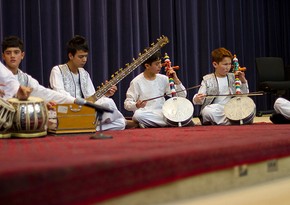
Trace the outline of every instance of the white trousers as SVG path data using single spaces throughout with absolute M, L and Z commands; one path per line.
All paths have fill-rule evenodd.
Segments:
M 225 125 L 229 125 L 231 124 L 229 120 L 226 117 L 224 111 L 224 105 L 218 104 L 211 104 L 206 106 L 205 106 L 203 110 L 201 112 L 202 117 L 203 121 L 202 123 L 204 124 L 208 124 Z
M 132 118 L 135 121 L 137 121 L 147 127 L 163 127 L 167 126 L 164 116 L 161 109 L 159 110 L 149 110 L 142 108 L 140 108 L 134 112 L 134 114 Z
M 113 113 L 105 112 L 104 113 L 102 117 L 102 130 L 124 130 L 126 125 L 126 120 L 122 114 L 118 109 L 113 99 L 105 97 L 103 97 L 94 103 L 96 104 L 110 109 L 114 111 Z M 100 129 L 99 124 L 96 129 L 98 132 Z

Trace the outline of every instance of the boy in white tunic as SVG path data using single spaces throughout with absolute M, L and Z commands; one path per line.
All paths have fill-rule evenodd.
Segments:
M 89 73 L 83 68 L 87 61 L 88 55 L 89 50 L 88 45 L 84 37 L 77 35 L 70 40 L 67 45 L 68 62 L 65 64 L 54 66 L 51 71 L 50 78 L 50 84 L 51 88 L 67 96 L 72 96 L 76 98 L 89 98 L 95 94 L 95 89 L 91 79 Z M 117 108 L 115 102 L 109 97 L 113 95 L 118 88 L 114 85 L 104 96 L 95 102 L 97 104 L 108 108 L 114 111 L 113 113 L 109 113 L 105 112 L 102 117 L 102 130 L 121 130 L 125 129 L 126 121 L 124 117 Z M 97 126 L 97 130 L 100 130 L 99 126 Z
M 9 69 L 7 69 L 0 61 L 0 74 L 1 72 L 0 79 L 0 97 L 4 99 L 8 99 L 14 97 L 14 96 L 20 99 L 21 100 L 26 100 L 29 96 L 31 92 L 31 89 L 27 87 L 21 86 L 18 81 Z
M 231 52 L 224 48 L 219 48 L 214 50 L 213 50 L 211 54 L 212 58 L 212 64 L 215 70 L 214 73 L 208 74 L 204 76 L 198 93 L 194 95 L 192 100 L 195 105 L 202 105 L 200 115 L 202 124 L 205 125 L 215 124 L 220 125 L 227 125 L 231 124 L 230 120 L 226 118 L 224 111 L 224 105 L 232 98 L 229 96 L 221 96 L 213 98 L 206 98 L 207 95 L 223 95 L 234 94 L 236 93 L 235 82 L 235 78 L 234 73 L 228 73 L 231 69 L 233 56 L 232 56 Z M 244 72 L 236 71 L 242 84 L 241 85 L 241 93 L 249 93 L 248 84 Z
M 39 82 L 31 76 L 19 69 L 20 64 L 25 55 L 24 50 L 24 45 L 22 41 L 19 37 L 15 36 L 9 36 L 3 40 L 2 45 L 2 57 L 7 67 L 14 75 L 20 84 L 20 85 L 32 88 L 31 96 L 42 98 L 48 105 L 49 108 L 56 103 L 74 103 L 75 98 L 70 96 L 66 96 L 59 93 L 43 86 L 39 84 Z
M 126 94 L 126 98 L 124 104 L 126 110 L 134 112 L 132 119 L 140 124 L 140 127 L 162 127 L 169 126 L 164 118 L 162 111 L 162 108 L 165 101 L 164 97 L 157 98 L 153 100 L 147 101 L 142 101 L 152 98 L 164 95 L 165 94 L 170 94 L 170 87 L 168 77 L 159 73 L 162 67 L 162 63 L 161 62 L 162 56 L 160 52 L 157 52 L 148 59 L 143 63 L 145 70 L 140 74 L 134 78 L 131 82 Z M 177 75 L 175 71 L 172 69 L 169 74 L 173 76 L 174 84 L 175 82 L 176 88 L 177 96 L 182 97 L 186 97 L 187 93 L 185 88 L 182 84 Z

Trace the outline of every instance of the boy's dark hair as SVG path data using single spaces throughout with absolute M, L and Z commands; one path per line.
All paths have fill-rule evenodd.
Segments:
M 233 59 L 233 57 L 232 53 L 228 50 L 222 47 L 218 48 L 214 50 L 211 52 L 212 62 L 214 62 L 218 63 L 222 61 L 224 59 L 222 58 L 229 57 L 232 59 Z
M 142 65 L 145 69 L 145 64 L 149 64 L 150 65 L 154 62 L 162 59 L 162 55 L 160 51 L 158 51 L 155 53 L 145 61 L 142 63 Z
M 89 50 L 89 48 L 86 40 L 83 36 L 77 35 L 73 37 L 67 44 L 67 56 L 70 53 L 74 56 L 78 50 L 83 50 L 81 51 L 88 52 Z
M 7 37 L 3 40 L 2 45 L 2 52 L 3 54 L 5 50 L 10 47 L 19 47 L 19 48 L 23 53 L 24 49 L 24 45 L 23 42 L 19 37 L 15 36 L 11 36 Z

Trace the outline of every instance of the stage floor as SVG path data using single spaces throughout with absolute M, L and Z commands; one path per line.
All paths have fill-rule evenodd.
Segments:
M 177 202 L 171 203 L 166 203 L 166 205 L 223 205 L 227 204 L 244 205 L 271 205 L 275 204 L 284 205 L 289 205 L 290 203 L 289 193 L 290 187 L 290 177 L 285 177 L 287 178 L 278 179 L 246 187 L 236 189 L 219 193 L 190 199 L 185 200 L 181 200 Z
M 262 173 L 269 179 L 274 179 L 278 174 L 280 178 L 290 174 L 290 150 L 289 125 L 275 125 L 269 122 L 269 117 L 256 117 L 253 125 L 213 126 L 198 126 L 175 128 L 164 128 L 130 129 L 119 131 L 105 131 L 105 135 L 113 136 L 113 139 L 99 140 L 91 140 L 92 133 L 81 134 L 51 135 L 42 138 L 28 139 L 0 139 L 0 201 L 4 204 L 17 205 L 44 204 L 66 204 L 83 205 L 102 204 L 127 205 L 138 204 L 147 205 L 173 202 L 179 199 L 188 199 L 206 194 L 216 193 L 220 191 L 231 190 L 233 185 L 237 188 L 242 187 L 233 180 L 237 176 L 244 176 L 244 165 L 249 168 L 247 172 L 249 177 L 240 177 L 246 182 L 261 182 Z M 142 192 L 146 194 L 140 199 L 133 203 L 131 196 Z M 181 185 L 183 181 L 190 192 L 185 192 Z M 257 163 L 261 163 L 258 169 L 251 169 Z M 165 192 L 161 187 L 169 187 L 169 192 Z M 277 170 L 272 168 L 275 164 L 279 165 Z M 225 188 L 220 190 L 221 182 Z M 261 170 L 254 176 L 255 170 Z M 287 169 L 283 164 L 289 164 Z M 285 162 L 284 157 L 289 157 Z

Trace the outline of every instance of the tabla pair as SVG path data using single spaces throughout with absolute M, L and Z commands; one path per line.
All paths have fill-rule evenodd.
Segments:
M 6 101 L 1 98 L 0 101 L 0 138 L 20 137 L 21 138 L 29 138 L 45 136 L 47 133 L 46 129 L 47 119 L 47 108 L 44 102 L 41 98 L 33 97 L 29 97 L 28 100 L 22 101 L 15 98 L 8 99 L 8 101 Z

